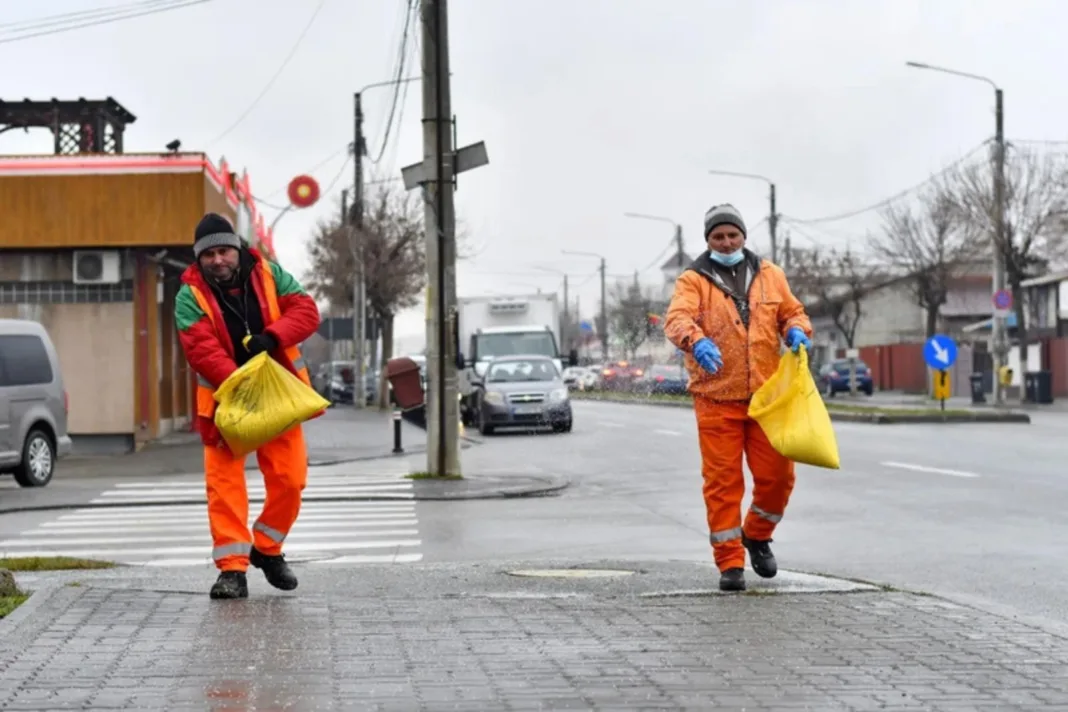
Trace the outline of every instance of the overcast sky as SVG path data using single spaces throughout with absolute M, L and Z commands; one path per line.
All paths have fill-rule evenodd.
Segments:
M 545 0 L 451 0 L 449 11 L 453 102 L 461 145 L 486 140 L 491 164 L 461 176 L 457 207 L 475 255 L 460 267 L 459 295 L 559 289 L 560 277 L 534 266 L 567 271 L 587 317 L 597 306 L 596 259 L 562 256 L 562 248 L 604 254 L 612 275 L 641 274 L 652 285 L 672 234 L 671 225 L 624 218 L 625 211 L 657 214 L 681 222 L 690 254 L 701 250 L 701 217 L 709 204 L 732 201 L 755 226 L 768 214 L 766 184 L 707 174 L 712 169 L 762 174 L 777 182 L 781 230 L 798 244 L 844 245 L 877 223 L 877 212 L 840 222 L 792 226 L 787 218 L 813 218 L 864 207 L 920 182 L 993 135 L 993 90 L 982 83 L 904 67 L 909 59 L 988 76 L 1005 89 L 1006 133 L 1010 139 L 1068 140 L 1068 52 L 1063 39 L 1068 7 L 1063 0 Z M 138 117 L 126 133 L 126 151 L 159 150 L 172 139 L 248 170 L 255 194 L 281 205 L 289 178 L 309 170 L 329 191 L 318 206 L 283 217 L 275 237 L 281 261 L 299 275 L 307 268 L 305 241 L 317 218 L 335 210 L 340 190 L 351 182 L 351 165 L 341 173 L 352 132 L 352 92 L 392 76 L 407 0 L 326 0 L 291 61 L 250 112 L 319 6 L 319 0 L 211 0 L 180 10 L 11 43 L 7 23 L 108 6 L 132 0 L 0 0 L 0 57 L 4 100 L 113 96 Z M 391 177 L 422 156 L 420 86 L 409 85 L 399 128 L 378 164 L 366 164 L 369 177 Z M 387 87 L 364 95 L 369 152 L 377 158 L 392 94 Z M 0 153 L 52 152 L 48 131 L 0 135 Z M 397 324 L 407 349 L 421 342 L 423 310 L 418 308 Z M 752 230 L 749 246 L 767 251 L 766 223 Z

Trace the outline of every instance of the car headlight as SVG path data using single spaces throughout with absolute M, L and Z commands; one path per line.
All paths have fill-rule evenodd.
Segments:
M 550 392 L 549 397 L 550 402 L 561 402 L 567 400 L 569 396 L 568 390 L 565 388 L 561 389 L 556 389 Z
M 504 405 L 504 400 L 503 396 L 500 392 L 488 391 L 484 393 L 483 400 L 486 403 L 492 405 Z

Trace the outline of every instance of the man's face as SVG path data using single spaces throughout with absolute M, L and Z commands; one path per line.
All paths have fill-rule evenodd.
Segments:
M 741 249 L 745 242 L 745 238 L 743 234 L 737 227 L 728 224 L 724 224 L 715 227 L 709 234 L 707 238 L 707 242 L 709 250 L 724 254 L 729 254 Z
M 232 247 L 224 246 L 207 249 L 199 255 L 199 263 L 205 274 L 217 281 L 222 282 L 228 281 L 237 272 L 239 265 L 239 251 Z

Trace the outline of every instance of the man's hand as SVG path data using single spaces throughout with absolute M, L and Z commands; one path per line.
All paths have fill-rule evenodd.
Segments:
M 698 340 L 693 346 L 692 353 L 698 364 L 707 372 L 714 374 L 723 366 L 722 356 L 719 349 L 709 338 L 705 337 Z
M 806 348 L 806 352 L 810 352 L 812 346 L 811 341 L 805 333 L 800 327 L 794 326 L 787 330 L 785 341 L 786 345 L 792 352 L 797 353 L 801 345 L 804 344 Z
M 264 351 L 269 352 L 275 350 L 278 346 L 278 342 L 270 333 L 263 333 L 251 337 L 248 342 L 246 348 L 249 353 L 254 356 Z

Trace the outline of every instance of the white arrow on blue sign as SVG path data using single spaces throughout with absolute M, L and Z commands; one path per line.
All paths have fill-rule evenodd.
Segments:
M 935 369 L 941 370 L 950 368 L 956 361 L 958 354 L 958 347 L 951 337 L 941 334 L 936 334 L 926 341 L 924 348 L 924 358 L 928 366 Z

